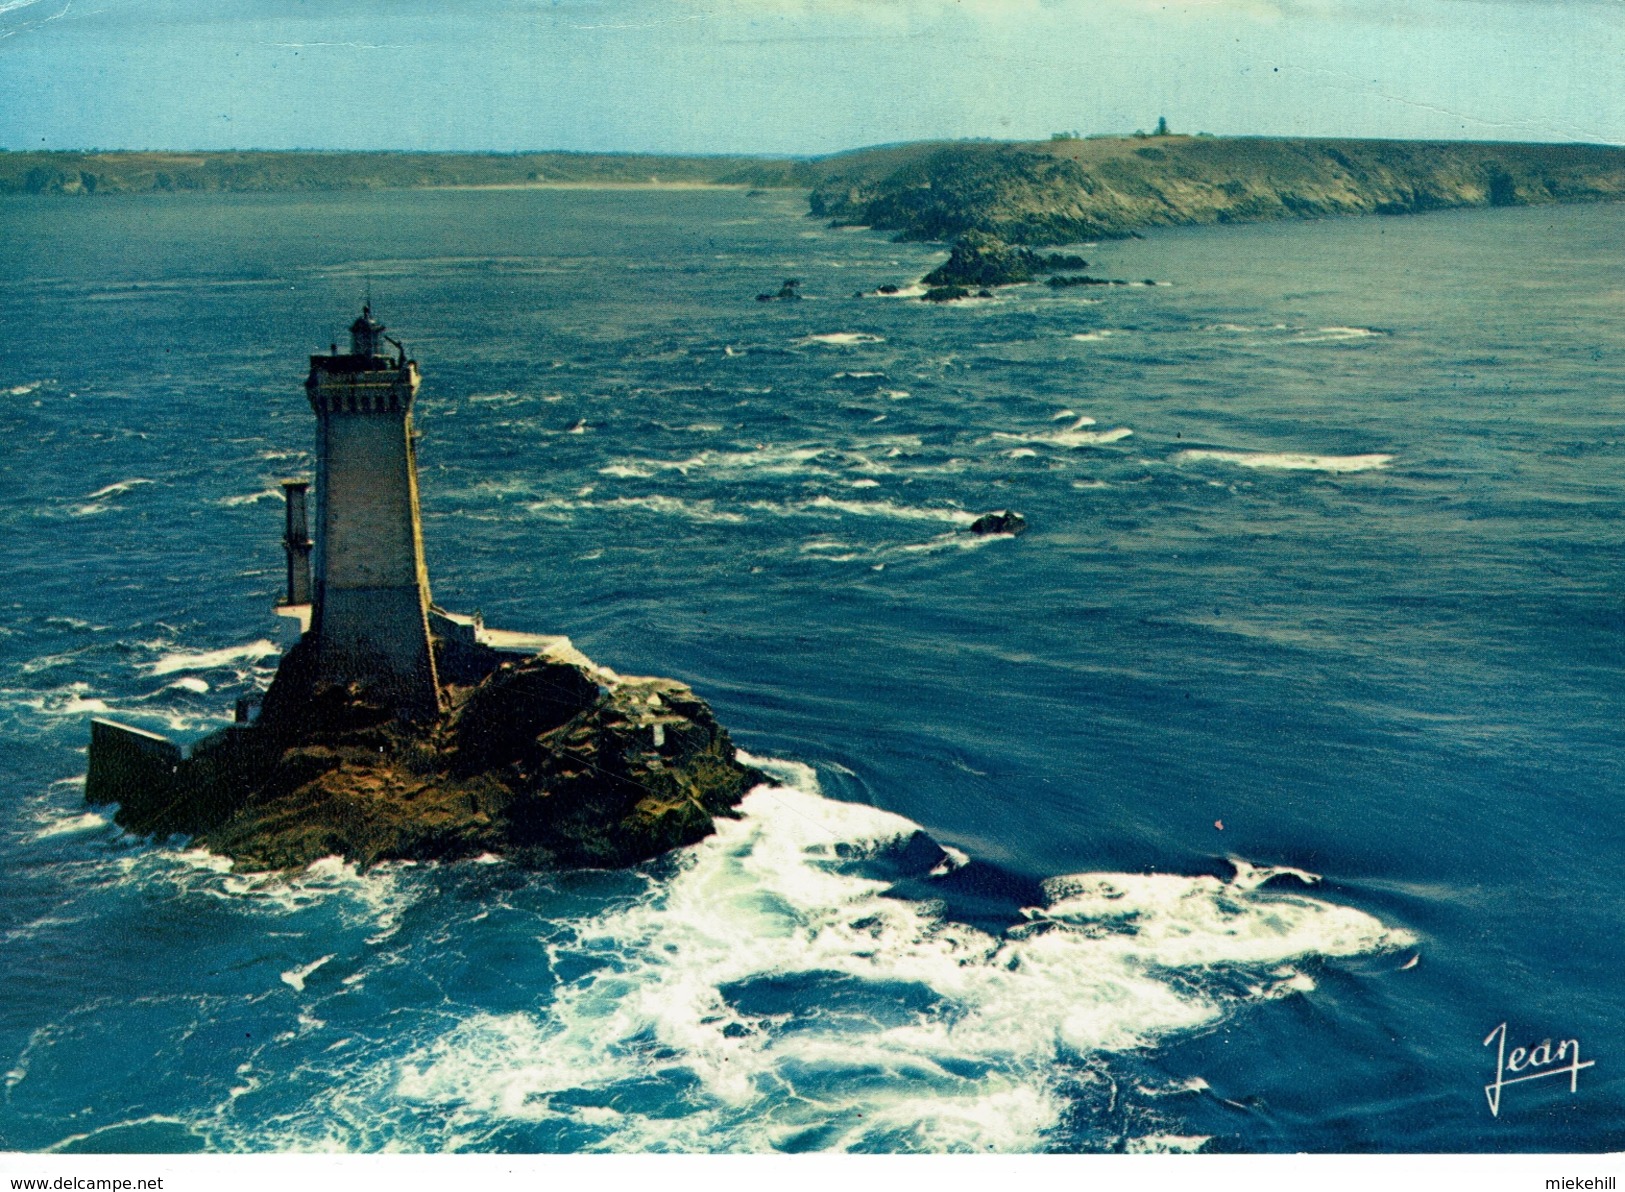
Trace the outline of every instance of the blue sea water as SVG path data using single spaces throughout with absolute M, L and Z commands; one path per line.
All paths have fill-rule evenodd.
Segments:
M 992 300 L 942 306 L 856 293 L 918 278 L 942 252 L 809 222 L 793 193 L 534 190 L 0 200 L 0 561 L 0 1148 L 87 1150 L 1595 1151 L 1625 1147 L 1621 518 L 1625 513 L 1625 206 L 1560 207 L 1178 231 L 1085 249 L 1092 273 L 1158 285 L 1004 289 Z M 183 842 L 134 839 L 82 800 L 88 718 L 101 713 L 189 740 L 218 726 L 276 665 L 281 477 L 310 474 L 313 422 L 301 390 L 306 355 L 339 337 L 367 290 L 425 372 L 418 417 L 427 551 L 437 601 L 505 628 L 565 633 L 604 666 L 688 680 L 775 779 L 706 842 L 632 872 L 529 873 L 499 860 L 246 876 Z M 1491 1031 L 1505 1021 L 1509 1046 L 1575 1038 L 1593 1068 L 1507 1087 L 1490 1115 Z M 968 521 L 1007 506 L 1031 521 L 1024 537 L 975 537 Z M 804 302 L 755 303 L 788 276 L 801 279 Z

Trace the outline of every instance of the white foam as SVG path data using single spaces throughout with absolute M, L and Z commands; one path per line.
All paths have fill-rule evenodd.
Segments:
M 236 873 L 230 859 L 198 848 L 178 851 L 156 850 L 147 856 L 155 876 L 194 894 L 230 903 L 235 911 L 257 913 L 277 918 L 300 912 L 316 904 L 335 906 L 344 920 L 368 929 L 367 944 L 375 945 L 386 941 L 398 930 L 402 914 L 421 895 L 421 889 L 407 877 L 417 866 L 408 862 L 385 862 L 362 873 L 355 864 L 335 856 L 322 858 L 296 873 L 270 872 Z M 287 983 L 302 982 L 331 956 L 312 965 L 281 975 Z
M 334 958 L 335 954 L 329 954 L 307 964 L 281 973 L 279 978 L 297 992 L 303 992 L 307 978 Z
M 281 500 L 285 497 L 280 489 L 267 488 L 263 490 L 249 494 L 235 495 L 220 499 L 218 503 L 225 507 L 238 507 L 252 505 L 262 501 L 271 500 Z
M 1277 876 L 1292 876 L 1305 885 L 1313 885 L 1322 881 L 1321 876 L 1304 870 L 1286 866 L 1256 866 L 1239 857 L 1226 858 L 1235 870 L 1230 882 L 1239 888 L 1250 890 L 1259 888 Z
M 681 499 L 661 496 L 618 498 L 598 503 L 602 508 L 643 510 L 660 514 L 683 517 L 698 522 L 735 524 L 747 521 L 744 515 L 725 510 L 718 510 L 711 500 L 686 501 Z
M 1351 473 L 1385 468 L 1394 457 L 1390 454 L 1367 454 L 1346 456 L 1194 449 L 1179 452 L 1173 457 L 1174 463 L 1194 463 L 1208 461 L 1228 463 L 1250 468 L 1276 470 L 1305 470 L 1332 473 Z
M 95 501 L 114 496 L 121 495 L 137 487 L 156 483 L 150 479 L 134 478 L 129 480 L 113 483 L 86 495 L 86 500 Z
M 1260 335 L 1288 344 L 1318 344 L 1359 342 L 1383 337 L 1388 333 L 1372 328 L 1336 325 L 1314 328 L 1294 327 L 1283 322 L 1265 326 L 1257 326 L 1232 323 L 1218 323 L 1205 326 L 1202 330 L 1215 333 L 1234 335 Z
M 142 478 L 134 478 L 105 486 L 87 495 L 84 499 L 86 503 L 69 507 L 69 515 L 76 517 L 87 517 L 99 515 L 112 509 L 111 499 L 121 496 L 138 487 L 154 484 L 153 480 Z
M 885 810 L 823 798 L 807 765 L 749 758 L 782 785 L 756 788 L 714 835 L 676 856 L 677 872 L 613 908 L 571 923 L 549 947 L 555 972 L 590 970 L 559 985 L 551 1005 L 534 1013 L 476 1014 L 391 1067 L 397 1096 L 470 1129 L 503 1120 L 563 1120 L 593 1131 L 595 1149 L 768 1151 L 816 1129 L 824 1149 L 1038 1150 L 1066 1111 L 1057 1068 L 1095 1052 L 1141 1048 L 1173 1032 L 1208 1026 L 1249 1002 L 1301 992 L 1312 984 L 1294 961 L 1395 948 L 1411 938 L 1356 910 L 1207 876 L 1080 874 L 1054 880 L 1026 922 L 998 935 L 944 919 L 936 904 L 892 897 L 888 882 L 856 870 L 851 861 L 911 839 L 918 826 Z M 578 1109 L 561 1093 L 647 1079 L 652 1062 L 695 1080 L 681 1115 Z M 829 1007 L 818 989 L 825 982 L 874 1002 L 877 1013 Z M 1214 967 L 1261 969 L 1249 986 L 1205 979 Z M 1187 1149 L 1200 1139 L 1147 1133 L 1145 1149 Z M 757 1009 L 742 992 L 765 983 L 780 991 Z
M 1352 342 L 1380 337 L 1385 333 L 1371 328 L 1340 326 L 1331 326 L 1298 333 L 1293 337 L 1291 342 L 1306 344 Z
M 1073 334 L 1069 338 L 1074 341 L 1081 342 L 1097 342 L 1116 336 L 1118 332 L 1108 329 L 1101 329 L 1087 332 Z
M 227 667 L 239 662 L 252 662 L 281 653 L 280 648 L 268 640 L 260 639 L 245 645 L 192 654 L 178 653 L 167 654 L 154 662 L 146 664 L 147 671 L 154 675 L 164 675 L 186 670 L 206 670 Z
M 957 509 L 907 506 L 888 501 L 847 501 L 824 495 L 805 501 L 792 503 L 752 502 L 750 508 L 786 516 L 806 514 L 850 514 L 856 516 L 910 521 L 943 522 L 966 527 L 976 520 L 976 514 Z
M 113 711 L 105 700 L 89 694 L 91 688 L 85 682 L 76 682 L 45 691 L 22 689 L 0 689 L 0 706 L 26 708 L 40 715 L 50 717 L 78 717 L 90 714 L 105 714 Z
M 107 827 L 108 821 L 104 816 L 91 812 L 81 814 L 50 823 L 33 834 L 35 840 L 92 831 Z
M 1141 1137 L 1126 1139 L 1124 1147 L 1125 1154 L 1172 1154 L 1197 1152 L 1212 1136 L 1200 1135 L 1150 1134 Z
M 1077 417 L 1070 426 L 1046 432 L 1021 433 L 995 432 L 989 436 L 989 441 L 1003 441 L 1027 444 L 1046 445 L 1070 449 L 1108 444 L 1132 436 L 1133 432 L 1130 428 L 1120 427 L 1099 431 L 1087 429 L 1096 425 L 1096 420 L 1090 416 Z M 1050 421 L 1058 421 L 1061 416 L 1056 414 Z
M 29 383 L 13 386 L 6 390 L 7 394 L 11 396 L 26 396 L 38 390 L 44 382 L 37 381 Z M 16 7 L 20 5 L 14 4 L 9 6 L 0 7 L 0 12 L 6 11 L 8 7 Z M 24 4 L 32 0 L 23 0 Z
M 884 337 L 870 333 L 858 332 L 838 332 L 808 335 L 793 341 L 794 346 L 828 345 L 833 346 L 848 346 L 884 343 Z
M 776 476 L 822 471 L 805 466 L 822 456 L 832 454 L 830 449 L 819 445 L 774 446 L 764 445 L 748 451 L 705 451 L 677 460 L 637 458 L 616 461 L 599 470 L 600 474 L 629 478 L 649 478 L 661 471 L 673 471 L 685 476 L 696 471 Z
M 927 293 L 927 287 L 922 284 L 915 283 L 899 287 L 890 292 L 870 291 L 864 293 L 862 297 L 887 299 L 896 298 L 917 298 Z
M 739 524 L 747 521 L 746 515 L 718 508 L 711 499 L 688 500 L 660 495 L 639 497 L 625 497 L 599 501 L 556 498 L 526 504 L 525 508 L 533 514 L 554 520 L 569 521 L 575 511 L 588 510 L 639 511 L 682 518 L 701 523 Z
M 1013 537 L 1007 534 L 969 534 L 952 532 L 936 536 L 925 542 L 904 545 L 896 548 L 898 553 L 907 555 L 926 554 L 956 550 L 969 552 L 982 549 L 996 541 Z
M 207 681 L 194 677 L 186 677 L 175 681 L 168 685 L 169 688 L 185 690 L 197 694 L 205 694 L 211 689 Z

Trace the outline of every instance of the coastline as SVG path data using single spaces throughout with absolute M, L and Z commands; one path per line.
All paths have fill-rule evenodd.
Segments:
M 1134 235 L 1154 227 L 1308 219 L 1361 214 L 1406 214 L 1451 208 L 1521 206 L 1625 200 L 1625 148 L 1598 144 L 1149 135 L 1022 142 L 914 142 L 805 159 L 636 154 L 283 151 L 162 152 L 14 151 L 0 154 L 0 194 L 88 197 L 138 193 L 289 193 L 370 190 L 806 190 L 809 214 L 834 226 L 865 226 L 901 240 L 951 243 L 968 232 L 983 232 L 1012 245 L 1068 244 Z
M 746 191 L 754 189 L 797 189 L 784 187 L 772 188 L 754 187 L 746 183 L 664 181 L 627 182 L 607 180 L 601 181 L 584 180 L 580 181 L 532 181 L 508 183 L 484 183 L 429 185 L 395 188 L 389 189 L 471 191 L 569 190 L 646 191 L 668 190 L 691 191 Z

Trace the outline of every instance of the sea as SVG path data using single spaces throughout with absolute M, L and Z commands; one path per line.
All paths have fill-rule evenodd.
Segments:
M 268 195 L 182 194 L 0 199 L 0 1150 L 31 1152 L 1597 1152 L 1625 1148 L 1625 559 L 1625 205 L 1556 206 L 1174 230 L 1073 248 L 1109 286 L 1018 285 L 958 304 L 912 300 L 945 249 L 810 220 L 802 193 L 711 189 L 504 189 Z M 498 858 L 245 874 L 184 840 L 131 836 L 83 795 L 92 716 L 195 741 L 267 685 L 284 646 L 281 479 L 311 477 L 314 420 L 301 388 L 309 355 L 339 341 L 366 298 L 424 373 L 416 416 L 426 551 L 436 602 L 504 629 L 563 634 L 604 667 L 689 682 L 770 778 L 707 840 L 628 871 L 531 872 Z M 1023 535 L 972 534 L 978 515 L 1009 508 L 1027 519 Z M 758 302 L 793 277 L 803 298 Z

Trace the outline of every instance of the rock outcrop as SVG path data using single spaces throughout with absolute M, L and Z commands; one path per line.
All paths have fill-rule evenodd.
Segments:
M 687 686 L 668 679 L 624 678 L 596 667 L 568 647 L 524 657 L 478 645 L 436 639 L 447 710 L 432 724 L 402 721 L 363 687 L 317 684 L 308 640 L 287 652 L 255 722 L 233 726 L 198 743 L 187 757 L 140 737 L 94 743 L 86 797 L 92 802 L 119 802 L 116 821 L 132 831 L 161 837 L 180 834 L 250 870 L 291 868 L 334 854 L 366 866 L 390 859 L 459 859 L 493 852 L 530 866 L 622 867 L 703 838 L 763 776 L 739 760 L 725 730 Z
M 968 528 L 971 533 L 979 535 L 1019 535 L 1027 530 L 1027 522 L 1023 514 L 1010 510 L 1000 510 L 981 515 Z
M 985 287 L 1015 284 L 1031 281 L 1043 268 L 1042 258 L 1030 250 L 1013 247 L 986 233 L 971 231 L 962 235 L 952 247 L 949 260 L 922 278 L 922 284 L 934 287 Z
M 793 301 L 802 299 L 799 279 L 786 279 L 776 293 L 764 292 L 756 294 L 756 301 L 760 302 L 781 301 Z

